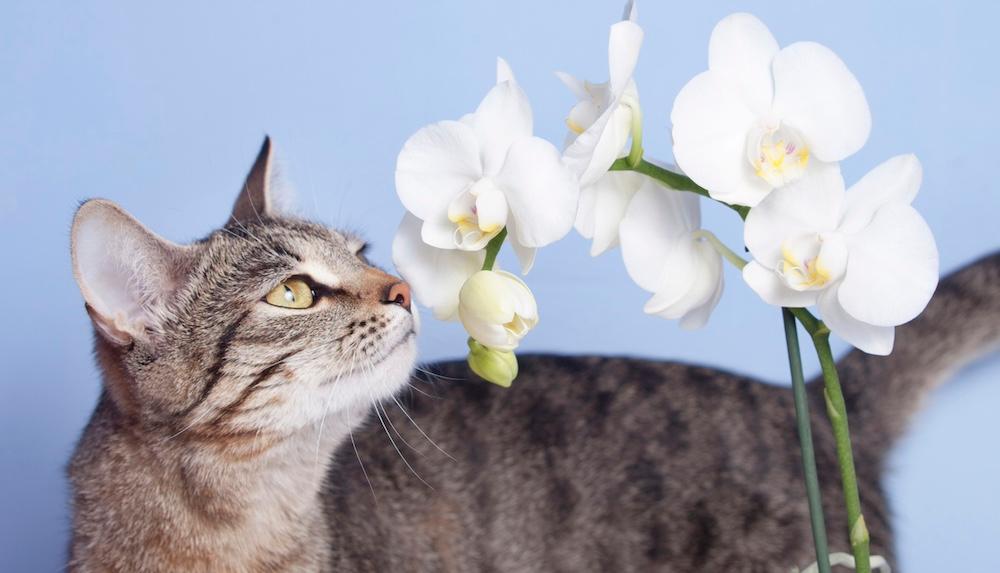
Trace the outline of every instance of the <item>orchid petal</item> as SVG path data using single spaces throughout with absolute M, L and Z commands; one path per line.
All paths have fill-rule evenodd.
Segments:
M 838 300 L 838 293 L 839 287 L 834 287 L 826 290 L 820 295 L 818 303 L 823 321 L 829 327 L 832 332 L 857 348 L 867 353 L 877 355 L 887 355 L 891 353 L 894 342 L 894 327 L 888 326 L 877 326 L 856 319 L 843 309 Z
M 838 166 L 834 164 L 824 164 L 817 167 L 812 174 L 779 189 L 774 190 L 748 213 L 744 229 L 744 241 L 754 258 L 770 268 L 775 268 L 781 257 L 782 244 L 791 237 L 811 233 L 832 232 L 836 227 L 844 195 L 844 184 Z
M 590 95 L 586 88 L 586 82 L 578 79 L 568 73 L 560 71 L 556 71 L 555 74 L 560 81 L 565 85 L 578 100 L 585 100 L 590 99 Z
M 514 237 L 509 241 L 521 266 L 522 275 L 527 275 L 533 267 L 535 259 L 537 253 L 537 249 L 532 247 L 527 247 L 523 245 Z M 512 225 L 508 224 L 508 228 L 512 228 Z
M 784 307 L 806 307 L 815 304 L 821 291 L 813 290 L 798 291 L 788 287 L 780 276 L 772 270 L 765 267 L 756 261 L 751 261 L 743 268 L 742 275 L 746 283 L 768 304 Z
M 612 94 L 619 95 L 623 93 L 630 83 L 637 63 L 644 33 L 640 26 L 631 20 L 624 20 L 611 26 L 608 51 L 609 55 L 610 86 Z
M 592 185 L 582 190 L 577 220 L 577 228 L 585 237 L 594 239 L 590 252 L 591 256 L 597 256 L 618 244 L 619 227 L 631 199 L 648 178 L 640 174 L 632 172 L 608 172 Z M 586 217 L 586 221 L 581 221 L 581 217 Z
M 604 174 L 625 149 L 631 131 L 632 111 L 630 107 L 612 102 L 612 107 L 606 110 L 569 145 L 564 154 L 565 163 L 579 176 L 581 185 L 590 185 Z
M 859 150 L 867 140 L 871 127 L 871 115 L 865 95 L 858 81 L 839 57 L 827 47 L 813 42 L 798 42 L 784 48 L 775 56 L 772 67 L 774 83 L 773 113 L 801 133 L 814 157 L 822 161 L 829 162 L 839 161 Z
M 939 265 L 938 253 L 932 232 L 923 219 L 911 206 L 900 203 L 890 203 L 876 211 L 869 225 L 850 238 L 850 255 L 845 276 L 839 289 L 838 303 L 855 319 L 878 326 L 895 326 L 912 320 L 926 307 L 937 285 Z
M 678 257 L 672 257 L 674 263 L 668 267 L 663 284 L 653 297 L 645 304 L 644 311 L 668 319 L 683 319 L 721 295 L 722 271 L 722 263 L 721 256 L 711 245 L 701 241 L 696 241 L 688 234 L 678 246 L 677 251 L 684 254 Z M 687 321 L 688 327 L 700 326 L 696 317 Z M 704 318 L 702 325 L 707 318 L 707 312 Z
M 522 274 L 527 275 L 533 267 L 537 251 L 535 247 L 527 247 L 521 244 L 518 239 L 517 223 L 514 218 L 509 218 L 508 222 L 506 226 L 508 232 L 507 241 L 514 251 L 520 265 Z
M 516 140 L 531 136 L 533 127 L 532 111 L 526 95 L 515 81 L 505 81 L 494 86 L 487 94 L 473 115 L 471 123 L 478 139 L 482 157 L 483 173 L 487 175 L 495 175 L 501 168 L 509 148 Z
M 679 325 L 682 329 L 688 330 L 692 330 L 701 328 L 707 324 L 709 318 L 721 299 L 724 288 L 724 278 L 721 269 L 721 257 L 719 257 L 719 264 L 720 268 L 715 290 L 707 300 L 699 306 L 692 309 L 681 318 Z
M 579 182 L 561 159 L 558 150 L 550 143 L 540 138 L 531 137 L 518 140 L 511 146 L 502 170 L 497 176 L 497 184 L 505 193 L 510 213 L 517 222 L 515 230 L 518 242 L 527 247 L 540 247 L 551 243 L 564 236 L 573 226 L 579 193 Z
M 498 56 L 497 61 L 497 84 L 505 82 L 517 82 L 510 66 L 506 60 Z
M 771 62 L 779 51 L 779 45 L 767 27 L 755 16 L 744 13 L 737 13 L 726 17 L 717 24 L 712 33 L 709 45 L 709 68 L 717 77 L 730 84 L 750 109 L 759 116 L 767 114 L 770 109 L 773 95 L 773 82 L 771 70 Z
M 664 275 L 674 262 L 671 257 L 680 257 L 682 264 L 687 264 L 683 260 L 686 255 L 677 247 L 694 229 L 691 224 L 699 208 L 697 195 L 679 192 L 661 187 L 653 180 L 647 179 L 632 199 L 619 226 L 619 234 L 622 250 L 622 256 L 629 276 L 643 289 L 652 292 L 658 292 L 664 289 Z M 682 278 L 688 275 L 677 273 Z
M 482 176 L 479 145 L 472 129 L 462 123 L 454 121 L 443 121 L 422 128 L 407 140 L 397 159 L 395 178 L 397 193 L 405 208 L 420 219 L 430 219 L 441 216 L 446 212 L 451 201 L 464 190 Z
M 435 217 L 437 218 L 425 220 L 421 228 L 420 237 L 423 242 L 433 247 L 440 249 L 454 249 L 458 248 L 455 238 L 455 225 L 450 221 L 445 218 Z
M 910 204 L 916 196 L 922 181 L 922 167 L 916 156 L 909 154 L 891 158 L 873 169 L 850 188 L 847 193 L 840 230 L 845 233 L 853 233 L 859 231 L 870 222 L 875 213 L 882 205 L 892 202 Z
M 585 186 L 581 188 L 574 228 L 585 238 L 590 239 L 594 238 L 595 228 L 597 199 L 599 192 L 599 188 L 598 184 Z M 597 181 L 602 181 L 603 178 Z
M 475 204 L 479 228 L 484 232 L 491 233 L 495 231 L 497 232 L 506 225 L 508 217 L 508 206 L 504 195 L 502 191 L 493 186 L 485 188 L 475 199 Z
M 680 168 L 694 181 L 708 190 L 712 198 L 728 203 L 755 206 L 772 187 L 755 174 L 746 156 L 746 142 L 747 134 L 756 121 L 756 116 L 734 90 L 712 72 L 703 72 L 688 82 L 677 95 L 671 113 L 674 156 Z
M 423 305 L 431 308 L 436 318 L 443 320 L 453 320 L 457 318 L 458 298 L 461 287 L 468 278 L 481 268 L 485 255 L 482 251 L 472 252 L 439 249 L 426 245 L 421 239 L 420 220 L 408 213 L 402 221 L 392 244 L 392 256 L 394 264 L 403 277 L 413 288 L 415 298 Z

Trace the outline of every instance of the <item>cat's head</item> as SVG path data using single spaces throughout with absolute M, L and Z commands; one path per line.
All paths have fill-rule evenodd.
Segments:
M 407 284 L 375 267 L 364 258 L 364 242 L 354 236 L 278 212 L 271 187 L 272 153 L 270 142 L 266 139 L 225 227 L 190 245 L 177 245 L 154 234 L 114 203 L 102 199 L 86 201 L 77 212 L 72 227 L 72 266 L 95 329 L 97 356 L 104 374 L 106 392 L 122 414 L 147 426 L 172 432 L 191 426 L 222 432 L 294 431 L 322 418 L 326 412 L 362 408 L 397 391 L 408 379 L 415 359 L 417 319 Z

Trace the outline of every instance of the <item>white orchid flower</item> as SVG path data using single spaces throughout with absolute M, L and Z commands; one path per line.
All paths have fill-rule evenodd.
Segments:
M 458 313 L 461 321 L 469 335 L 484 346 L 495 350 L 512 351 L 517 347 L 520 341 L 538 322 L 538 314 L 536 302 L 530 290 L 524 282 L 513 274 L 503 271 L 481 270 L 472 275 L 460 289 Z
M 459 293 L 464 283 L 483 266 L 485 251 L 465 251 L 453 249 L 441 249 L 428 245 L 421 240 L 421 221 L 411 214 L 406 214 L 392 243 L 392 260 L 400 275 L 411 285 L 414 296 L 419 303 L 431 309 L 435 317 L 440 320 L 454 320 L 458 318 Z
M 755 206 L 772 190 L 795 181 L 811 171 L 840 169 L 834 164 L 854 153 L 867 141 L 871 125 L 870 111 L 862 87 L 840 58 L 825 46 L 811 42 L 798 42 L 781 49 L 767 27 L 753 15 L 738 13 L 722 19 L 713 30 L 709 46 L 709 69 L 686 83 L 675 100 L 671 115 L 675 160 L 688 176 L 711 193 L 712 198 L 731 204 Z
M 526 96 L 514 78 L 507 63 L 500 58 L 498 62 L 497 82 L 474 112 L 457 121 L 443 121 L 422 128 L 407 141 L 398 157 L 395 179 L 398 196 L 407 210 L 422 221 L 421 238 L 427 244 L 441 249 L 480 250 L 507 226 L 512 244 L 526 273 L 532 263 L 535 249 L 558 240 L 572 228 L 579 192 L 578 179 L 563 162 L 557 149 L 551 143 L 532 135 L 532 112 Z
M 631 200 L 648 178 L 641 174 L 629 171 L 609 171 L 594 183 L 582 188 L 575 225 L 576 230 L 585 238 L 593 240 L 590 251 L 591 256 L 597 256 L 619 244 L 619 227 Z
M 611 27 L 609 42 L 609 81 L 597 84 L 579 80 L 564 72 L 556 72 L 560 79 L 580 101 L 571 110 L 566 122 L 569 130 L 564 158 L 579 176 L 581 187 L 592 184 L 605 173 L 614 161 L 621 156 L 631 134 L 635 137 L 640 129 L 641 115 L 637 89 L 632 78 L 637 62 L 644 33 L 635 21 L 637 14 L 633 3 L 629 2 L 626 8 L 625 18 Z
M 886 355 L 893 349 L 894 327 L 914 319 L 926 306 L 938 283 L 938 251 L 930 228 L 910 204 L 918 191 L 923 176 L 919 161 L 911 154 L 892 158 L 872 170 L 846 192 L 839 172 L 830 172 L 825 176 L 807 178 L 775 191 L 749 212 L 745 227 L 745 242 L 755 260 L 743 267 L 744 279 L 768 304 L 797 308 L 817 304 L 824 321 L 834 333 L 858 348 L 871 354 Z
M 668 319 L 680 319 L 681 328 L 692 329 L 704 326 L 721 297 L 723 286 L 722 261 L 719 254 L 706 239 L 707 232 L 701 230 L 699 196 L 666 188 L 654 180 L 644 177 L 644 182 L 633 198 L 620 225 L 620 236 L 623 258 L 628 274 L 643 289 L 655 294 L 646 304 L 643 311 Z

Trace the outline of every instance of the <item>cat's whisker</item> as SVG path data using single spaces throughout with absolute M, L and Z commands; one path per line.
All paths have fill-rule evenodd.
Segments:
M 371 491 L 375 505 L 377 506 L 378 502 L 374 488 L 356 445 L 355 439 L 353 435 L 353 425 L 351 417 L 350 408 L 348 408 L 347 411 L 349 433 L 349 437 L 354 451 L 365 479 Z
M 342 373 L 337 375 L 337 376 L 332 383 L 325 402 L 323 413 L 319 426 L 315 451 L 316 455 L 316 463 L 318 466 L 320 456 L 322 437 L 324 429 L 325 420 L 328 415 L 334 392 L 338 383 L 342 377 Z
M 422 483 L 432 490 L 435 489 L 420 476 L 411 465 L 402 452 L 391 435 L 374 398 L 371 394 L 369 388 L 369 395 L 376 414 L 391 444 L 403 462 L 412 474 Z
M 415 452 L 420 455 L 424 455 L 423 453 L 412 446 L 405 438 L 395 427 L 390 418 L 385 408 L 384 404 L 376 402 L 376 408 L 380 407 L 384 415 L 386 420 L 393 431 L 400 439 L 403 443 L 405 445 Z
M 174 434 L 167 437 L 165 441 L 170 441 L 176 438 L 196 425 L 200 422 L 204 420 L 213 409 L 205 409 L 202 413 L 197 416 L 186 426 Z
M 425 439 L 429 442 L 439 451 L 453 461 L 458 461 L 438 445 L 435 441 L 431 439 L 409 414 L 395 396 L 391 397 L 397 406 Z
M 408 380 L 406 384 L 409 389 L 417 392 L 432 399 L 439 399 L 441 397 L 430 394 L 427 392 L 414 385 Z
M 467 381 L 469 378 L 451 377 L 447 376 L 424 369 L 417 365 L 412 368 L 417 371 L 436 379 L 454 381 Z

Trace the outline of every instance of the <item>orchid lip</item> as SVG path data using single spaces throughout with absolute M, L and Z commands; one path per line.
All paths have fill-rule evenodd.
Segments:
M 762 119 L 747 133 L 746 148 L 747 159 L 756 175 L 775 188 L 786 185 L 802 177 L 808 166 L 810 159 L 810 151 L 803 138 L 794 128 L 774 119 Z

